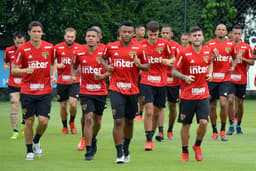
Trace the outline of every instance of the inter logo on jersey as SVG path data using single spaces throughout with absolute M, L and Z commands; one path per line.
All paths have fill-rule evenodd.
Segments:
M 231 48 L 225 48 L 225 50 L 228 54 L 230 52 Z
M 49 55 L 49 53 L 47 52 L 42 52 L 42 56 L 46 59 Z
M 133 51 L 129 52 L 129 56 L 133 59 L 135 58 L 136 54 L 136 52 L 131 52 Z
M 97 60 L 98 64 L 101 64 L 100 59 L 100 57 L 96 57 L 96 62 Z
M 209 57 L 208 56 L 204 56 L 203 58 L 206 63 L 208 63 L 209 59 Z
M 163 47 L 158 48 L 156 49 L 159 54 L 161 54 L 163 50 Z

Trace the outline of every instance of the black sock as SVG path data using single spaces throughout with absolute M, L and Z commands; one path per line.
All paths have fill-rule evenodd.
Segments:
M 123 153 L 123 145 L 121 144 L 119 144 L 115 146 L 116 148 L 117 153 L 117 157 L 122 157 Z
M 152 131 L 145 131 L 145 134 L 148 142 L 152 142 L 152 138 L 153 136 L 152 135 Z
M 92 142 L 95 142 L 96 140 L 96 136 L 93 136 L 92 138 Z
M 86 145 L 86 155 L 92 155 L 92 146 L 90 146 Z
M 18 129 L 13 129 L 13 132 L 19 132 Z
M 62 120 L 63 127 L 67 127 L 67 120 Z
M 173 130 L 173 126 L 169 126 L 168 131 L 168 132 L 172 132 Z
M 33 139 L 33 141 L 36 145 L 38 143 L 41 137 L 41 135 L 37 134 L 36 134 Z
M 185 153 L 189 153 L 188 148 L 188 146 L 182 146 L 182 152 Z
M 71 115 L 70 118 L 70 122 L 74 122 L 75 118 L 76 117 Z
M 160 134 L 161 132 L 163 135 L 163 126 L 159 126 L 158 129 Z
M 238 121 L 237 123 L 237 127 L 240 127 L 241 123 L 241 121 Z
M 127 156 L 129 155 L 129 147 L 131 139 L 125 138 L 124 137 L 123 143 L 124 155 Z
M 234 127 L 233 123 L 233 119 L 228 121 L 230 122 L 230 127 Z
M 216 124 L 212 124 L 213 133 L 218 133 L 217 129 Z
M 27 153 L 28 153 L 32 152 L 33 154 L 33 151 L 32 144 L 26 144 L 27 149 Z
M 203 140 L 196 139 L 195 144 L 196 146 L 200 146 L 202 141 Z
M 226 123 L 221 122 L 221 131 L 225 131 L 225 127 Z
M 142 116 L 143 115 L 143 111 L 140 111 L 139 114 L 140 115 Z

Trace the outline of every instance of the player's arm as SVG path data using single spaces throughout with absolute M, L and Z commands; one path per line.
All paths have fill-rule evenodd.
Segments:
M 212 79 L 213 67 L 213 63 L 211 60 L 211 62 L 208 66 L 208 74 L 206 75 L 206 79 L 207 81 L 211 81 Z
M 100 73 L 95 73 L 94 76 L 95 80 L 101 80 L 106 78 L 110 76 L 112 74 L 110 72 L 106 72 L 102 74 Z
M 4 70 L 8 70 L 9 68 L 9 63 L 4 62 L 3 66 Z
M 100 62 L 106 70 L 107 72 L 112 73 L 114 71 L 114 67 L 110 64 L 109 66 L 103 56 L 102 56 L 98 59 L 100 59 Z
M 177 59 L 173 56 L 168 59 L 162 59 L 162 62 L 164 65 L 172 67 L 174 64 L 176 60 Z
M 254 61 L 252 53 L 252 49 L 250 48 L 249 47 L 246 55 L 248 55 L 246 57 L 248 58 L 244 58 L 242 54 L 242 53 L 239 52 L 237 56 L 235 57 L 238 59 L 239 59 L 249 65 L 253 65 L 254 63 Z
M 185 75 L 180 72 L 179 71 L 176 67 L 173 67 L 172 74 L 173 76 L 180 79 L 185 81 L 186 83 L 191 84 L 194 80 L 195 77 L 191 75 Z
M 34 68 L 20 68 L 19 65 L 12 63 L 12 68 L 11 73 L 14 75 L 21 75 L 28 74 L 32 74 L 34 70 Z
M 51 75 L 50 73 L 51 77 L 51 82 L 53 85 L 56 84 L 57 81 L 56 76 L 57 67 L 55 62 L 56 61 L 52 62 L 51 67 L 51 73 L 50 71 Z

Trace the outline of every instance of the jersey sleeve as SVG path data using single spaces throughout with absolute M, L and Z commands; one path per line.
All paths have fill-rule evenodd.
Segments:
M 143 48 L 140 48 L 138 55 L 138 57 L 140 60 L 142 64 L 149 63 L 148 59 Z
M 110 44 L 107 44 L 105 47 L 104 51 L 103 52 L 102 56 L 104 59 L 108 59 L 110 55 L 109 51 L 110 47 Z
M 249 46 L 248 47 L 248 52 L 246 53 L 248 53 L 246 57 L 248 59 L 254 59 L 252 48 Z
M 52 47 L 50 50 L 51 58 L 51 64 L 53 65 L 55 62 L 55 57 L 54 53 L 55 55 L 55 50 L 53 46 Z
M 184 55 L 183 51 L 181 51 L 178 56 L 178 57 L 175 61 L 174 66 L 175 68 L 180 69 L 182 68 L 184 61 Z
M 75 53 L 75 54 L 72 59 L 72 64 L 76 69 L 79 65 L 79 57 L 78 53 Z
M 169 58 L 173 55 L 174 55 L 173 51 L 172 51 L 171 47 L 167 42 L 166 45 L 166 57 Z
M 21 65 L 23 60 L 23 49 L 22 49 L 19 47 L 16 52 L 15 55 L 15 59 L 14 57 L 13 63 L 17 65 Z

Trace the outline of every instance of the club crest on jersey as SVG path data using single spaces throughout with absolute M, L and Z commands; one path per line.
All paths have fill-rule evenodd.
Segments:
M 131 52 L 133 51 L 129 52 L 129 56 L 133 59 L 135 58 L 136 54 L 136 52 Z
M 76 50 L 74 50 L 73 53 L 74 55 L 76 52 Z
M 231 48 L 225 48 L 225 50 L 228 54 L 230 52 Z
M 163 50 L 163 47 L 158 48 L 156 49 L 159 54 L 161 54 Z
M 97 60 L 98 64 L 101 64 L 100 59 L 100 57 L 96 57 L 96 62 Z
M 245 50 L 239 50 L 239 54 L 243 55 L 245 52 Z
M 209 57 L 208 56 L 204 56 L 203 58 L 206 63 L 208 63 L 209 59 Z
M 49 55 L 49 53 L 47 52 L 42 52 L 42 56 L 46 59 Z

